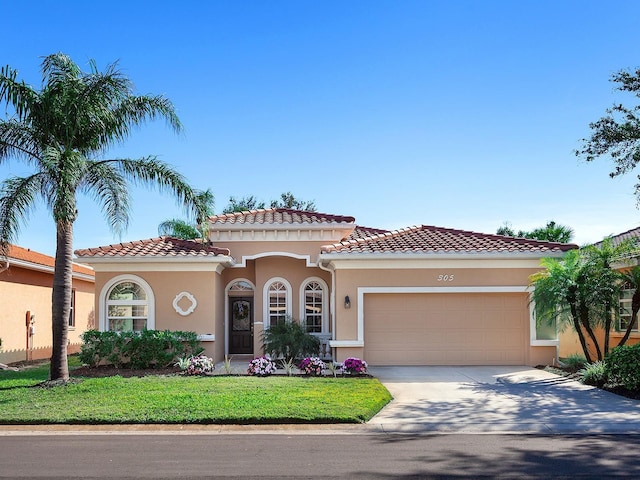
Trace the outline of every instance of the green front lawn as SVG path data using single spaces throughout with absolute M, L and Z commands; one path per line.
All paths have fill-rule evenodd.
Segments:
M 38 387 L 38 383 L 47 379 L 48 364 L 18 372 L 0 371 L 0 424 L 53 424 L 186 423 L 250 424 L 297 423 L 360 423 L 368 420 L 390 401 L 391 395 L 376 378 L 314 378 L 275 376 L 260 378 L 244 376 L 221 376 L 203 377 L 169 376 L 86 378 L 77 383 L 50 388 Z

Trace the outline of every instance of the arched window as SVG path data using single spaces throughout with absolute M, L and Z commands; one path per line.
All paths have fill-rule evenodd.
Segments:
M 326 331 L 327 306 L 326 303 L 326 285 L 320 279 L 311 279 L 303 284 L 301 295 L 302 318 L 303 322 L 306 327 L 308 332 L 313 333 L 322 333 Z
M 265 328 L 285 322 L 288 315 L 291 315 L 291 297 L 290 293 L 291 287 L 284 279 L 273 279 L 268 285 L 266 289 L 266 297 L 267 301 L 265 302 L 267 307 Z
M 123 276 L 114 279 L 105 286 L 106 293 L 104 297 L 104 318 L 103 329 L 109 331 L 140 331 L 154 328 L 153 313 L 153 296 L 149 285 L 141 279 Z

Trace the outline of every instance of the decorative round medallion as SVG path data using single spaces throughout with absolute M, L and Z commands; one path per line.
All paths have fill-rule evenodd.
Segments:
M 190 314 L 194 311 L 197 306 L 197 302 L 195 298 L 191 293 L 185 291 L 176 295 L 173 301 L 173 306 L 176 312 L 182 316 L 186 316 Z M 189 299 L 191 306 L 185 310 L 178 303 L 184 298 Z

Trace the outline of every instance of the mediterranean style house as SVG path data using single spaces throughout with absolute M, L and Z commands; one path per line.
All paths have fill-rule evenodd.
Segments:
M 194 331 L 199 334 L 208 354 L 217 361 L 234 354 L 262 355 L 262 333 L 268 326 L 293 318 L 322 340 L 323 356 L 341 361 L 350 356 L 362 358 L 372 365 L 532 365 L 552 363 L 557 357 L 558 340 L 555 329 L 536 325 L 529 305 L 528 276 L 539 270 L 541 257 L 560 256 L 575 246 L 422 225 L 393 231 L 357 226 L 354 217 L 276 208 L 213 216 L 209 220 L 209 242 L 187 241 L 164 237 L 78 250 L 78 261 L 92 265 L 96 275 L 96 324 L 100 330 L 121 330 L 162 329 Z
M 10 363 L 19 361 L 45 359 L 51 357 L 52 343 L 52 309 L 51 305 L 54 265 L 54 258 L 19 246 L 11 245 L 7 257 L 0 257 L 0 296 L 2 303 L 0 310 L 0 338 L 2 342 L 0 349 L 0 363 Z M 73 264 L 72 283 L 72 310 L 69 319 L 69 328 L 68 337 L 70 354 L 79 351 L 81 340 L 80 335 L 87 330 L 94 327 L 94 271 L 86 266 Z

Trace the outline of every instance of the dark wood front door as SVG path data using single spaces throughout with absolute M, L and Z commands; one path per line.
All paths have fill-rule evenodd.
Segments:
M 243 297 L 230 297 L 230 328 L 229 353 L 234 354 L 253 354 L 253 298 Z

